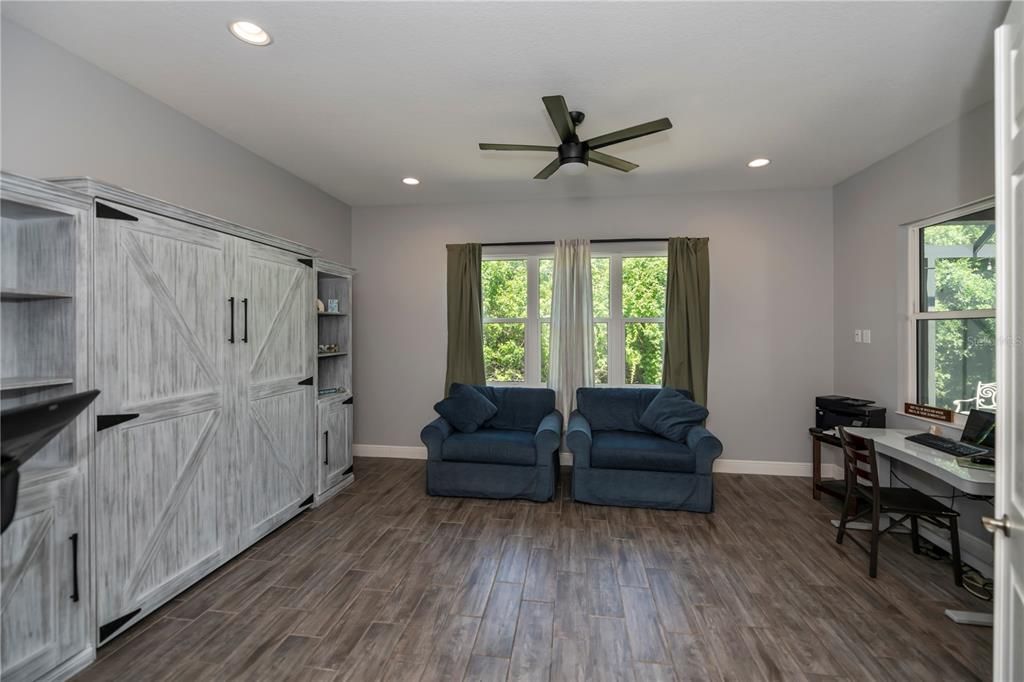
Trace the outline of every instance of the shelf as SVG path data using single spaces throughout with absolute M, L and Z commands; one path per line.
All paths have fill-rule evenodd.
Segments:
M 55 300 L 58 299 L 70 299 L 74 297 L 71 293 L 56 291 L 47 291 L 8 288 L 0 289 L 0 300 L 7 301 Z
M 8 378 L 0 378 L 0 390 L 5 392 L 9 391 L 60 386 L 74 384 L 74 379 L 65 377 L 10 377 Z
M 344 317 L 349 315 L 349 313 L 341 312 L 317 312 L 318 316 L 323 317 Z
M 332 352 L 330 353 L 318 353 L 317 357 L 320 358 L 336 357 L 341 356 L 346 356 L 350 353 L 346 352 Z

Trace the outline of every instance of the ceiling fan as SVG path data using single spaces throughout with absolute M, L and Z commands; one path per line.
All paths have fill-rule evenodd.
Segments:
M 569 110 L 562 95 L 542 97 L 543 102 L 559 136 L 561 142 L 558 146 L 479 143 L 480 150 L 507 151 L 554 151 L 559 155 L 533 178 L 546 180 L 564 165 L 567 172 L 582 172 L 592 162 L 625 172 L 635 169 L 638 165 L 596 150 L 618 143 L 670 129 L 673 125 L 667 117 L 627 128 L 586 140 L 580 141 L 575 129 L 584 121 L 584 112 Z

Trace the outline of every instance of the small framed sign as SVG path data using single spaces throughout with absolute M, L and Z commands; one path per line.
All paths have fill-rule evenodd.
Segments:
M 927 405 L 917 404 L 906 402 L 903 410 L 909 415 L 945 422 L 952 424 L 954 413 L 950 410 Z

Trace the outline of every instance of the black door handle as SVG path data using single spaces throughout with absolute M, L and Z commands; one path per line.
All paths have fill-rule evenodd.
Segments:
M 248 343 L 248 298 L 242 298 L 243 310 L 243 335 L 241 341 L 244 343 Z
M 228 300 L 230 308 L 230 334 L 227 340 L 231 343 L 235 343 L 235 330 L 234 309 L 235 297 L 229 297 Z
M 325 446 L 324 455 L 324 459 L 323 464 L 328 466 L 329 460 L 329 432 L 325 430 L 324 433 L 324 442 Z
M 79 602 L 79 594 L 78 543 L 78 533 L 74 533 L 69 538 L 72 544 L 72 561 L 73 581 L 72 594 L 70 598 L 74 602 Z

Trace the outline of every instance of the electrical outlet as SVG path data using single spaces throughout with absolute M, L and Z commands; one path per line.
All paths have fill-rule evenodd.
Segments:
M 866 329 L 862 331 L 862 339 L 863 343 L 871 344 L 871 329 Z
M 862 330 L 858 329 L 856 329 L 854 333 L 854 339 L 855 343 L 862 343 Z

